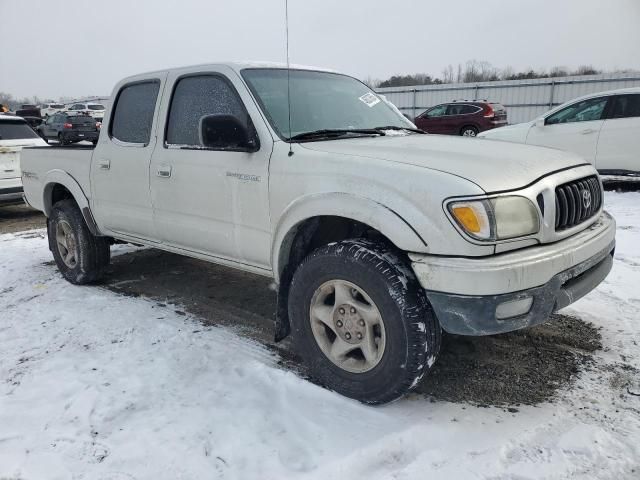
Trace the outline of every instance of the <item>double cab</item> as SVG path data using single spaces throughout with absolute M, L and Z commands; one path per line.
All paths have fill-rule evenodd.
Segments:
M 344 395 L 372 404 L 395 400 L 416 386 L 437 360 L 442 330 L 460 335 L 489 335 L 536 325 L 596 287 L 610 271 L 615 242 L 615 220 L 603 210 L 602 182 L 593 166 L 579 156 L 551 149 L 499 142 L 483 142 L 425 134 L 361 81 L 332 71 L 265 64 L 223 63 L 162 70 L 126 78 L 116 85 L 95 149 L 56 147 L 24 150 L 22 173 L 26 200 L 47 215 L 48 244 L 61 275 L 74 284 L 97 282 L 110 261 L 110 246 L 115 240 L 141 244 L 273 278 L 277 286 L 276 339 L 291 335 L 314 380 Z

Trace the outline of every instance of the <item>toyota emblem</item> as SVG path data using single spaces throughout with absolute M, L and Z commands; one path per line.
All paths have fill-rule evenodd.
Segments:
M 585 209 L 589 209 L 591 205 L 592 200 L 590 191 L 588 190 L 583 190 L 582 193 L 582 202 Z

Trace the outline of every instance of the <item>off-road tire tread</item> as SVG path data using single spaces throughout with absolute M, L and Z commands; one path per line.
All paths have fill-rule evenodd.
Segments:
M 51 216 L 48 220 L 48 227 L 49 247 L 52 252 L 57 265 L 64 278 L 74 284 L 82 285 L 96 282 L 101 278 L 110 262 L 110 245 L 107 238 L 93 235 L 88 228 L 77 203 L 72 199 L 64 199 L 56 203 L 53 207 Z M 72 269 L 66 266 L 60 257 L 55 238 L 55 220 L 62 217 L 68 221 L 76 235 L 76 239 L 78 246 L 78 261 L 76 266 Z
M 417 386 L 433 364 L 439 352 L 441 340 L 441 329 L 424 292 L 409 265 L 406 256 L 391 245 L 360 238 L 346 240 L 320 247 L 307 256 L 297 269 L 293 277 L 289 297 L 289 307 L 294 345 L 310 370 L 311 377 L 320 384 L 365 403 L 374 404 L 381 404 L 396 400 Z M 308 299 L 303 298 L 300 282 L 306 271 L 313 270 L 329 257 L 338 257 L 343 263 L 345 276 L 353 268 L 367 269 L 373 275 L 379 275 L 386 284 L 390 298 L 397 306 L 406 331 L 406 357 L 404 361 L 405 365 L 394 382 L 374 395 L 362 396 L 357 392 L 342 388 L 339 381 L 331 375 L 330 368 L 323 368 L 329 360 L 318 350 L 308 348 L 309 339 L 302 338 L 305 334 L 301 322 L 309 322 L 308 316 L 301 318 L 295 316 L 296 304 L 308 305 Z M 386 328 L 390 328 L 385 320 Z

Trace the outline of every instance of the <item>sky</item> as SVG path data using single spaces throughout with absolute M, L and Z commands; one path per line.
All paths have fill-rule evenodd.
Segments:
M 289 0 L 290 59 L 294 63 L 332 68 L 358 77 L 383 79 L 395 74 L 424 73 L 439 77 L 445 67 L 473 59 L 489 62 L 498 68 L 549 68 L 558 64 L 570 68 L 585 64 L 608 70 L 627 68 L 640 69 L 640 0 L 457 0 L 453 1 L 417 0 L 396 1 L 362 0 Z M 167 67 L 230 60 L 285 61 L 285 0 L 114 0 L 100 1 L 78 0 L 0 0 L 0 92 L 8 92 L 17 97 L 36 95 L 42 97 L 109 95 L 115 83 L 124 76 Z

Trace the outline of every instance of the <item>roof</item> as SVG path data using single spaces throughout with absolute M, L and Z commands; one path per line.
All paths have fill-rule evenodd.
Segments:
M 25 121 L 23 117 L 18 116 L 14 115 L 1 114 L 0 117 L 0 121 L 11 121 L 20 120 Z
M 220 62 L 180 66 L 140 73 L 130 76 L 122 80 L 128 80 L 133 78 L 149 76 L 148 75 L 165 73 L 171 71 L 201 67 L 204 69 L 225 66 L 239 72 L 244 69 L 251 68 L 272 68 L 283 69 L 287 68 L 287 64 L 283 62 L 253 61 L 225 61 Z M 320 67 L 295 64 L 290 64 L 289 68 L 293 70 L 309 70 L 326 72 L 331 73 L 340 73 L 331 69 Z

